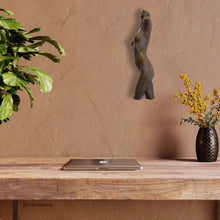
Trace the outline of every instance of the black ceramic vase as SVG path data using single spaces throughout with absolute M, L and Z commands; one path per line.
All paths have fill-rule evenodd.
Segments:
M 214 127 L 208 128 L 200 127 L 200 128 L 197 135 L 196 142 L 196 152 L 197 158 L 199 162 L 214 162 L 217 160 L 218 154 L 219 145 L 218 141 L 218 137 L 216 131 Z

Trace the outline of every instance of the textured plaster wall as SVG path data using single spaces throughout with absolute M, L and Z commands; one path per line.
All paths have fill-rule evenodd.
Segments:
M 62 64 L 55 64 L 44 58 L 36 58 L 30 63 L 51 75 L 53 79 L 53 91 L 49 94 L 40 94 L 38 89 L 34 88 L 35 103 L 33 109 L 29 107 L 28 95 L 23 94 L 19 113 L 14 113 L 10 122 L 0 126 L 1 139 L 0 156 L 135 156 L 176 157 L 195 156 L 195 139 L 198 128 L 187 125 L 179 126 L 180 117 L 188 116 L 188 109 L 173 100 L 173 94 L 183 88 L 183 83 L 179 77 L 180 73 L 189 73 L 193 81 L 200 80 L 205 92 L 210 92 L 213 87 L 220 89 L 219 81 L 220 63 L 219 55 L 220 43 L 219 18 L 220 0 L 186 0 L 182 1 L 168 0 L 69 0 L 62 1 L 57 0 L 8 0 L 1 3 L 5 8 L 13 10 L 17 19 L 29 30 L 37 26 L 42 27 L 42 34 L 51 36 L 63 45 L 66 51 L 66 57 L 62 58 Z M 132 51 L 130 44 L 140 24 L 139 16 L 142 9 L 148 10 L 151 14 L 153 26 L 152 36 L 148 52 L 155 70 L 154 86 L 156 99 L 152 101 L 144 99 L 140 101 L 133 100 L 134 91 L 139 74 L 135 66 Z M 55 49 L 47 45 L 44 49 L 56 53 Z

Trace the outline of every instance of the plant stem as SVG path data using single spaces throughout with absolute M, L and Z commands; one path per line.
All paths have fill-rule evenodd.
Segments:
M 13 73 L 17 74 L 16 73 L 16 65 L 17 61 L 16 58 L 13 62 Z M 18 52 L 14 52 L 14 57 L 16 57 L 17 53 Z

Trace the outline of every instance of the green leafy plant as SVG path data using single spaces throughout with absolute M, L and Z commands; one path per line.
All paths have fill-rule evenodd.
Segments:
M 50 92 L 52 88 L 52 81 L 51 77 L 38 68 L 30 66 L 22 66 L 17 63 L 22 58 L 29 61 L 34 57 L 39 55 L 44 56 L 48 58 L 53 62 L 60 63 L 60 59 L 56 56 L 50 53 L 44 52 L 39 50 L 39 47 L 43 45 L 44 43 L 48 43 L 55 47 L 61 55 L 65 55 L 64 51 L 60 44 L 59 44 L 48 36 L 31 36 L 33 33 L 40 32 L 41 28 L 35 28 L 30 31 L 25 30 L 16 19 L 0 16 L 0 123 L 8 121 L 11 117 L 13 111 L 18 111 L 18 107 L 20 103 L 20 98 L 17 91 L 23 91 L 23 88 L 28 94 L 30 99 L 31 107 L 33 106 L 33 96 L 32 91 L 29 87 L 30 84 L 39 84 L 41 93 Z M 9 16 L 14 15 L 12 11 L 4 9 L 0 5 L 0 11 L 5 13 L 9 15 Z

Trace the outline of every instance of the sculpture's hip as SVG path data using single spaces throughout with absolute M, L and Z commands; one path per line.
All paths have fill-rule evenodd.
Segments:
M 141 74 L 144 74 L 147 78 L 152 79 L 154 76 L 154 72 L 153 67 L 147 55 L 141 52 L 142 53 L 137 53 L 136 51 L 135 56 L 135 63 L 138 68 L 141 72 Z

